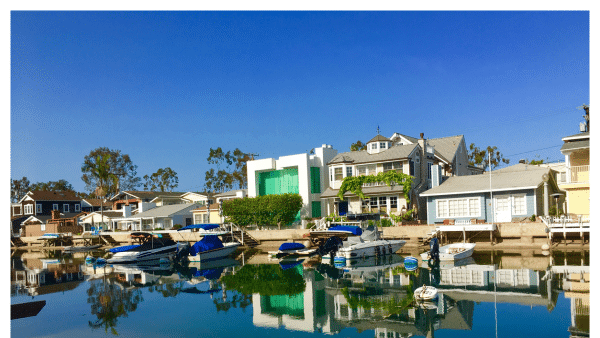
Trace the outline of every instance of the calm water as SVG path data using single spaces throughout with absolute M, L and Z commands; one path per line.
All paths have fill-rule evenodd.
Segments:
M 85 253 L 63 256 L 58 253 L 18 252 L 11 257 L 11 304 L 46 301 L 37 315 L 11 320 L 11 337 L 184 337 L 191 336 L 214 337 L 321 337 L 327 335 L 342 337 L 576 337 L 589 335 L 589 252 L 568 252 L 554 252 L 549 256 L 527 252 L 506 253 L 477 252 L 460 266 L 421 266 L 417 271 L 407 272 L 402 265 L 404 255 L 393 255 L 380 260 L 349 262 L 344 266 L 312 260 L 299 263 L 274 261 L 269 264 L 252 264 L 267 261 L 265 257 L 247 252 L 219 263 L 222 267 L 165 265 L 138 267 L 110 266 L 98 267 L 85 263 Z M 439 293 L 438 301 L 425 305 L 415 304 L 411 296 L 413 289 L 424 284 L 437 286 Z

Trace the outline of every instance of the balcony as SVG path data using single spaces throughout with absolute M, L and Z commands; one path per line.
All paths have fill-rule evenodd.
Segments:
M 583 166 L 573 166 L 567 169 L 567 178 L 571 180 L 570 181 L 566 183 L 588 183 L 589 181 L 589 165 L 585 165 Z

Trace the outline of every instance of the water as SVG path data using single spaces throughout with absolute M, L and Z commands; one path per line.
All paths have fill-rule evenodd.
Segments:
M 46 301 L 37 315 L 11 320 L 11 337 L 182 337 L 191 336 L 214 337 L 262 337 L 266 336 L 319 337 L 330 335 L 341 337 L 577 337 L 589 335 L 589 251 L 555 252 L 548 256 L 533 252 L 475 252 L 471 260 L 461 262 L 461 266 L 429 266 L 421 263 L 415 272 L 403 269 L 403 255 L 393 255 L 381 259 L 333 264 L 312 260 L 279 264 L 260 255 L 239 254 L 239 260 L 228 259 L 209 266 L 157 264 L 147 267 L 96 266 L 85 262 L 85 253 L 67 254 L 32 252 L 16 252 L 11 259 L 11 304 Z M 415 304 L 411 291 L 422 284 L 438 286 L 438 300 L 429 304 Z

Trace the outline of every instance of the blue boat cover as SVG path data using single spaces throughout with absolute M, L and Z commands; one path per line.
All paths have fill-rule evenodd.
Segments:
M 207 251 L 224 247 L 220 239 L 215 235 L 207 235 L 201 240 L 197 242 L 191 247 L 189 252 L 191 256 L 195 256 L 199 253 Z
M 304 248 L 306 247 L 302 243 L 298 243 L 286 242 L 287 243 L 283 243 L 279 248 L 280 251 L 305 249 Z
M 221 267 L 221 268 L 199 270 L 195 268 L 192 268 L 192 276 L 197 277 L 204 277 L 207 279 L 216 279 L 220 278 L 222 273 L 225 269 Z
M 196 229 L 210 230 L 213 229 L 218 228 L 221 226 L 218 224 L 192 224 L 179 229 L 177 230 L 179 231 L 183 230 Z
M 347 226 L 339 225 L 337 226 L 333 226 L 329 228 L 328 227 L 328 231 L 348 231 L 352 233 L 353 235 L 357 235 L 358 236 L 362 234 L 362 230 L 360 227 L 356 226 Z
M 121 246 L 109 249 L 108 251 L 112 253 L 123 252 L 123 251 L 127 251 L 134 248 L 141 246 L 139 245 L 129 245 L 127 246 Z

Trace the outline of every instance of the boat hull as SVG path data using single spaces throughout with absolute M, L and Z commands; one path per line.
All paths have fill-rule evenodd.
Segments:
M 373 241 L 354 244 L 347 247 L 343 247 L 338 250 L 336 257 L 343 257 L 347 259 L 360 258 L 364 258 L 368 257 L 390 255 L 395 253 L 405 245 L 407 241 L 399 240 L 376 240 L 378 241 Z M 329 258 L 327 254 L 322 258 Z
M 454 261 L 463 259 L 471 256 L 473 252 L 475 247 L 475 243 L 455 243 L 440 247 L 439 252 L 439 257 L 440 261 Z M 421 258 L 424 260 L 429 260 L 429 251 L 428 251 L 421 254 Z
M 241 244 L 236 242 L 230 243 L 224 243 L 222 248 L 215 249 L 203 252 L 201 252 L 194 256 L 188 254 L 187 259 L 191 262 L 198 262 L 219 259 L 226 257 L 233 253 Z
M 107 264 L 124 264 L 147 261 L 152 260 L 174 256 L 177 250 L 177 243 L 173 245 L 165 246 L 154 249 L 139 251 L 128 251 L 118 252 L 114 254 L 111 258 L 107 260 Z

